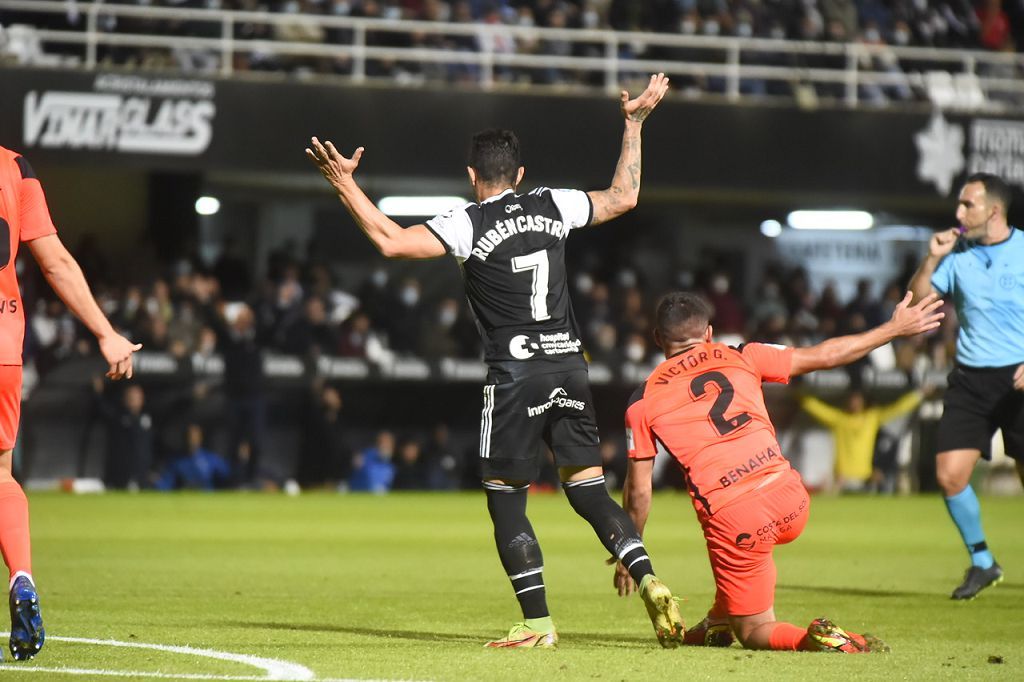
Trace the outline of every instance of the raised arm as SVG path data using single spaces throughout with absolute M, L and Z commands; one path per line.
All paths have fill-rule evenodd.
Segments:
M 863 333 L 832 338 L 814 346 L 794 349 L 791 362 L 791 375 L 795 376 L 821 369 L 827 369 L 851 363 L 863 357 L 873 350 L 899 337 L 910 336 L 937 328 L 945 314 L 937 310 L 942 304 L 940 297 L 934 292 L 927 295 L 916 305 L 911 305 L 912 292 L 908 292 L 902 301 L 896 307 L 889 321 Z
M 141 349 L 141 344 L 134 344 L 116 332 L 96 302 L 78 264 L 65 247 L 57 235 L 51 234 L 27 242 L 32 253 L 47 281 L 72 313 L 77 316 L 96 337 L 102 354 L 109 365 L 106 376 L 112 379 L 131 378 L 133 373 L 132 353 Z
M 663 73 L 651 76 L 650 82 L 644 92 L 632 101 L 626 91 L 621 92 L 621 110 L 625 120 L 625 127 L 620 155 L 612 180 L 611 186 L 605 190 L 587 192 L 593 204 L 593 216 L 590 224 L 594 225 L 609 221 L 633 209 L 637 204 L 641 179 L 641 129 L 644 121 L 662 99 L 668 89 L 669 80 Z
M 445 248 L 427 227 L 421 223 L 404 229 L 381 212 L 356 183 L 354 174 L 365 148 L 358 147 L 350 159 L 341 155 L 330 141 L 322 143 L 314 136 L 309 147 L 305 149 L 306 155 L 318 168 L 337 193 L 340 200 L 363 232 L 383 256 L 390 258 L 420 259 L 437 257 L 445 254 Z
M 942 259 L 951 252 L 960 233 L 959 227 L 950 229 L 935 233 L 929 243 L 929 251 L 914 274 L 909 284 L 909 288 L 913 295 L 913 302 L 917 303 L 935 291 L 931 283 L 931 278 Z

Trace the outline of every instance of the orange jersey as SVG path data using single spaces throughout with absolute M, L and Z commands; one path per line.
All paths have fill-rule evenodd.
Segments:
M 792 468 L 782 455 L 764 401 L 761 383 L 765 381 L 789 383 L 792 349 L 752 342 L 735 349 L 720 343 L 700 343 L 662 362 L 635 393 L 626 412 L 626 423 L 629 457 L 636 459 L 654 458 L 658 441 L 681 465 L 698 516 L 702 522 L 724 506 L 767 481 L 769 476 Z
M 16 270 L 14 265 L 20 243 L 56 233 L 48 209 L 42 188 L 29 163 L 17 153 L 0 146 L 0 365 L 21 365 L 22 358 L 25 322 Z

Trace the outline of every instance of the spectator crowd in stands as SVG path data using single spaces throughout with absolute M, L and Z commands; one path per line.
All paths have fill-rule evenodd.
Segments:
M 557 56 L 603 56 L 605 46 L 600 42 L 573 41 L 511 31 L 507 28 L 607 29 L 672 35 L 753 38 L 863 44 L 875 48 L 861 57 L 858 69 L 894 75 L 885 85 L 860 85 L 860 98 L 874 103 L 911 99 L 918 95 L 899 74 L 936 68 L 897 58 L 883 46 L 910 46 L 1014 52 L 1024 37 L 1024 2 L 1018 0 L 648 0 L 227 0 L 107 0 L 106 5 L 136 5 L 278 13 L 294 20 L 270 22 L 247 19 L 234 22 L 234 38 L 351 46 L 353 30 L 327 27 L 307 19 L 311 16 L 372 18 L 395 22 L 410 20 L 476 26 L 481 30 L 458 33 L 368 30 L 365 43 L 371 47 L 447 49 L 453 51 Z M 102 62 L 213 73 L 219 68 L 220 51 L 177 48 L 173 50 L 119 46 L 103 49 Z M 235 54 L 234 69 L 348 75 L 353 71 L 353 55 L 341 51 L 335 56 L 295 56 L 265 48 Z M 419 63 L 376 58 L 366 61 L 366 75 L 405 82 L 440 81 L 475 84 L 480 78 L 480 68 L 468 63 Z M 219 38 L 221 22 L 122 16 L 101 13 L 101 31 Z M 699 47 L 668 47 L 640 39 L 622 43 L 618 60 L 647 59 L 724 64 L 724 51 Z M 585 74 L 557 67 L 515 68 L 497 66 L 495 78 L 500 81 L 533 84 L 603 83 L 601 70 Z M 799 68 L 845 69 L 845 54 L 761 53 L 746 51 L 743 63 Z M 84 30 L 83 3 L 69 1 L 66 15 L 50 16 L 0 11 L 0 23 L 22 22 L 66 30 Z M 673 75 L 673 87 L 693 92 L 725 92 L 724 78 L 689 72 Z M 745 79 L 739 87 L 747 94 L 790 95 L 797 84 Z M 816 84 L 817 95 L 842 98 L 844 85 L 840 81 Z M 1008 71 L 983 75 L 1013 78 L 1021 74 L 1011 65 Z
M 220 381 L 200 380 L 149 396 L 149 387 L 136 386 L 124 395 L 100 396 L 92 421 L 106 424 L 108 485 L 211 488 L 262 484 L 269 394 L 263 384 L 262 362 L 267 353 L 292 355 L 310 361 L 326 355 L 359 358 L 377 365 L 401 358 L 474 360 L 481 357 L 480 341 L 467 304 L 445 293 L 431 296 L 414 276 L 395 277 L 383 264 L 366 269 L 365 280 L 345 291 L 328 265 L 300 262 L 275 253 L 258 282 L 249 264 L 228 248 L 210 265 L 184 260 L 168 266 L 165 274 L 146 282 L 117 283 L 87 242 L 77 252 L 93 283 L 98 301 L 119 330 L 144 345 L 145 352 L 167 353 L 191 366 L 221 357 L 225 367 Z M 315 379 L 303 411 L 294 477 L 302 487 L 329 485 L 369 491 L 416 488 L 449 489 L 475 484 L 469 446 L 454 447 L 443 423 L 429 434 L 377 434 L 375 445 L 364 448 L 352 442 L 339 387 Z M 730 344 L 753 340 L 805 346 L 838 334 L 859 332 L 886 320 L 901 297 L 910 273 L 899 275 L 880 292 L 864 279 L 850 300 L 841 300 L 832 283 L 815 292 L 802 268 L 769 266 L 747 300 L 735 291 L 728 272 L 715 266 L 693 273 L 684 271 L 669 286 L 701 290 L 714 305 L 716 337 Z M 629 268 L 573 268 L 571 292 L 588 357 L 617 373 L 623 366 L 648 367 L 659 358 L 651 337 L 651 312 L 662 291 Z M 28 319 L 25 357 L 44 383 L 49 372 L 65 360 L 95 355 L 94 341 L 58 301 L 34 296 L 32 275 L 26 272 Z M 947 321 L 936 334 L 913 338 L 874 353 L 849 371 L 856 386 L 865 367 L 904 371 L 918 384 L 929 371 L 945 369 L 951 362 L 956 327 L 952 310 L 947 310 Z M 209 395 L 216 390 L 223 399 L 214 407 Z M 607 454 L 609 464 L 622 458 L 614 449 Z M 212 439 L 224 444 L 211 452 Z M 219 449 L 225 463 L 212 456 Z

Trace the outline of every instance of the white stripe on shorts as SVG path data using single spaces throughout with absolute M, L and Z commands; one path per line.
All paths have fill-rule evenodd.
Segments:
M 484 403 L 481 420 L 480 439 L 480 447 L 479 456 L 482 458 L 489 458 L 490 454 L 490 443 L 494 404 L 494 385 L 486 385 L 483 390 L 484 392 Z

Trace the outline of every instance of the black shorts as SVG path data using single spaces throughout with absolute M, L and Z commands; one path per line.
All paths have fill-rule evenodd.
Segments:
M 599 435 L 586 366 L 581 357 L 578 362 L 551 363 L 524 362 L 492 364 L 483 391 L 483 404 L 480 439 L 481 472 L 484 479 L 499 479 L 511 481 L 532 481 L 539 472 L 544 443 L 551 447 L 556 467 L 581 467 L 600 466 Z
M 1007 456 L 1024 462 L 1024 392 L 1013 389 L 1013 376 L 1018 365 L 996 368 L 974 368 L 957 364 L 949 375 L 943 413 L 938 427 L 937 440 L 937 452 L 961 449 L 980 450 L 986 460 L 991 459 L 991 441 L 996 430 L 1001 428 Z

